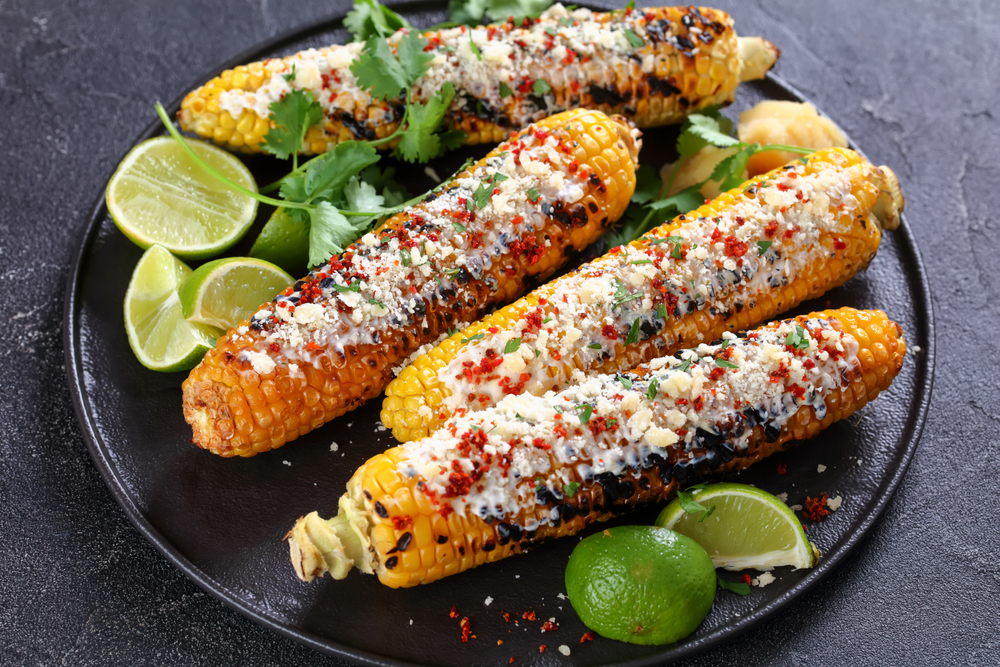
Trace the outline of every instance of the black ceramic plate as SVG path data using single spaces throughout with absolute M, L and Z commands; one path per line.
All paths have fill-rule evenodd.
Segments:
M 485 566 L 425 587 L 395 591 L 380 585 L 375 577 L 355 573 L 339 583 L 328 579 L 305 586 L 294 577 L 283 538 L 297 517 L 314 509 L 331 516 L 351 474 L 364 460 L 394 443 L 378 423 L 378 400 L 278 450 L 247 460 L 222 459 L 193 446 L 181 410 L 181 374 L 160 374 L 143 369 L 130 351 L 123 326 L 122 303 L 129 277 L 142 252 L 115 228 L 103 205 L 103 191 L 83 233 L 69 280 L 65 321 L 67 369 L 78 416 L 96 465 L 136 528 L 198 585 L 253 620 L 320 650 L 368 665 L 430 664 L 439 665 L 504 664 L 514 655 L 518 664 L 653 665 L 690 655 L 746 630 L 806 592 L 844 558 L 876 520 L 903 475 L 918 442 L 930 396 L 934 351 L 933 321 L 926 276 L 907 224 L 886 236 L 869 270 L 802 310 L 842 305 L 883 309 L 904 328 L 912 354 L 890 390 L 862 414 L 828 429 L 813 441 L 769 459 L 737 477 L 775 493 L 787 492 L 790 505 L 824 491 L 845 498 L 840 510 L 807 532 L 825 555 L 817 569 L 794 572 L 779 569 L 776 582 L 743 598 L 720 589 L 712 612 L 698 630 L 680 643 L 662 647 L 635 646 L 602 639 L 580 645 L 585 629 L 567 601 L 562 600 L 564 565 L 578 538 L 553 542 L 528 554 Z M 202 82 L 228 66 L 346 39 L 337 18 L 264 44 L 207 73 Z M 764 98 L 803 100 L 802 96 L 772 76 L 765 81 L 742 86 L 731 115 Z M 670 157 L 675 128 L 647 132 L 642 160 L 658 166 Z M 418 27 L 443 20 L 440 4 L 418 3 L 403 6 Z M 453 604 L 470 620 L 477 638 L 462 644 L 458 619 L 448 618 Z M 259 158 L 248 162 L 263 184 L 276 170 L 273 159 Z M 428 186 L 422 168 L 399 165 L 415 191 Z M 538 622 L 504 623 L 501 612 L 536 611 Z M 651 523 L 658 506 L 621 518 L 615 523 Z M 560 629 L 541 635 L 541 622 L 555 616 Z M 437 167 L 447 174 L 465 155 L 454 155 Z M 263 219 L 233 254 L 245 254 Z M 136 142 L 163 132 L 155 122 Z M 556 652 L 562 643 L 573 649 L 569 661 Z M 788 474 L 778 476 L 777 464 L 787 464 Z M 464 151 L 479 156 L 488 148 Z

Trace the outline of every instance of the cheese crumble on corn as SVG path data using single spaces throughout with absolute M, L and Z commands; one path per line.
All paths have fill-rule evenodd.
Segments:
M 192 424 L 195 444 L 224 456 L 250 456 L 279 446 L 380 394 L 397 366 L 413 351 L 523 293 L 529 282 L 542 280 L 567 261 L 572 252 L 584 248 L 622 214 L 634 189 L 639 135 L 627 121 L 595 111 L 577 110 L 550 117 L 505 143 L 420 203 L 398 214 L 299 281 L 221 339 L 183 384 L 185 418 Z
M 887 167 L 877 168 L 849 149 L 828 149 L 754 179 L 688 214 L 680 216 L 629 245 L 618 247 L 577 271 L 552 282 L 449 339 L 405 369 L 388 387 L 381 418 L 400 441 L 425 436 L 457 408 L 476 410 L 496 404 L 503 396 L 527 392 L 537 395 L 565 385 L 574 370 L 609 372 L 624 370 L 657 356 L 719 337 L 726 330 L 746 329 L 842 283 L 872 261 L 884 228 L 895 228 L 902 202 L 894 175 Z
M 728 14 L 710 8 L 672 7 L 599 13 L 586 9 L 570 10 L 557 3 L 536 19 L 473 27 L 463 26 L 424 33 L 431 66 L 411 91 L 413 100 L 425 102 L 450 81 L 457 91 L 446 121 L 451 127 L 466 131 L 468 144 L 499 142 L 512 131 L 568 108 L 591 108 L 625 114 L 642 128 L 679 121 L 697 109 L 731 103 L 740 80 L 762 78 L 779 56 L 776 47 L 759 38 L 737 38 Z M 405 111 L 404 102 L 375 100 L 359 85 L 349 66 L 361 56 L 363 43 L 351 42 L 229 69 L 185 97 L 178 115 L 181 127 L 233 150 L 256 152 L 270 127 L 270 105 L 292 90 L 309 90 L 324 110 L 324 121 L 309 129 L 302 153 L 324 153 L 342 140 L 383 138 L 394 132 Z M 387 40 L 393 49 L 403 36 L 400 30 Z
M 847 308 L 820 312 L 768 325 L 740 336 L 728 332 L 718 341 L 657 360 L 621 375 L 575 376 L 571 387 L 539 396 L 507 396 L 495 406 L 476 412 L 458 411 L 432 436 L 405 444 L 370 459 L 351 478 L 337 518 L 324 522 L 315 512 L 299 520 L 290 534 L 291 558 L 300 577 L 307 581 L 328 571 L 340 579 L 354 566 L 377 573 L 381 582 L 394 588 L 426 583 L 518 552 L 545 539 L 576 533 L 588 524 L 645 503 L 664 500 L 700 476 L 742 469 L 796 440 L 812 437 L 835 421 L 846 418 L 886 389 L 902 367 L 907 347 L 900 328 L 881 312 Z

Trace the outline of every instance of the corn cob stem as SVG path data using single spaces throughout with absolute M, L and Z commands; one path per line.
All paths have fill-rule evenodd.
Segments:
M 629 369 L 649 359 L 720 337 L 724 331 L 745 330 L 847 281 L 874 258 L 883 229 L 896 226 L 902 200 L 895 177 L 889 169 L 876 168 L 852 150 L 836 148 L 822 151 L 751 180 L 699 208 L 651 231 L 648 235 L 542 287 L 457 334 L 415 360 L 387 388 L 380 420 L 403 442 L 432 433 L 458 406 L 473 410 L 489 407 L 506 395 L 527 392 L 537 395 L 564 385 L 575 371 L 609 373 Z
M 433 59 L 429 70 L 409 92 L 409 101 L 425 102 L 449 81 L 457 92 L 445 120 L 451 128 L 465 131 L 467 144 L 498 142 L 532 122 L 568 108 L 590 108 L 627 116 L 643 128 L 682 121 L 691 111 L 732 103 L 738 82 L 762 77 L 780 55 L 774 45 L 760 38 L 737 38 L 727 13 L 712 9 L 689 7 L 661 7 L 603 13 L 553 6 L 539 18 L 469 28 L 464 26 L 423 33 Z M 238 152 L 260 152 L 262 140 L 272 125 L 270 105 L 290 90 L 309 90 L 324 109 L 324 119 L 308 131 L 302 154 L 318 154 L 332 149 L 338 142 L 357 138 L 389 146 L 404 120 L 407 105 L 373 100 L 368 91 L 359 87 L 349 65 L 361 55 L 362 44 L 354 42 L 228 69 L 185 97 L 178 116 L 182 128 Z M 402 34 L 395 33 L 388 41 L 395 48 Z
M 183 383 L 185 419 L 192 425 L 195 443 L 222 456 L 248 456 L 276 448 L 379 395 L 393 376 L 393 368 L 422 346 L 436 341 L 445 332 L 480 317 L 487 309 L 510 301 L 564 264 L 572 253 L 587 246 L 623 212 L 634 189 L 639 142 L 636 131 L 623 119 L 612 119 L 597 111 L 576 110 L 550 117 L 490 153 L 476 165 L 457 175 L 437 194 L 396 215 L 295 285 L 224 336 Z
M 887 388 L 903 366 L 906 348 L 901 329 L 881 312 L 841 308 L 774 323 L 739 338 L 729 333 L 722 342 L 660 359 L 619 376 L 578 377 L 578 384 L 557 394 L 509 396 L 492 409 L 465 414 L 457 413 L 433 436 L 394 448 L 369 460 L 351 477 L 340 510 L 353 512 L 353 526 L 365 525 L 368 547 L 361 565 L 390 587 L 414 586 L 509 556 L 546 539 L 568 535 L 641 504 L 665 500 L 697 478 L 739 470 L 858 411 Z M 292 531 L 290 543 L 292 562 L 303 581 L 323 574 L 328 557 L 299 562 L 300 554 L 328 548 L 330 541 L 315 545 L 308 531 Z M 298 524 L 317 520 L 313 513 Z M 340 567 L 334 578 L 347 575 Z

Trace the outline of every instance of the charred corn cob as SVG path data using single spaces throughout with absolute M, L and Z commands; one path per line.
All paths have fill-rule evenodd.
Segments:
M 592 108 L 628 116 L 642 128 L 681 121 L 691 111 L 732 102 L 738 82 L 763 77 L 779 56 L 776 47 L 760 38 L 737 38 L 728 14 L 710 8 L 674 7 L 599 13 L 554 5 L 539 18 L 472 28 L 462 27 L 424 33 L 433 62 L 412 92 L 414 100 L 424 102 L 439 91 L 445 82 L 453 83 L 456 93 L 446 121 L 453 128 L 466 131 L 468 144 L 500 142 L 513 130 L 569 108 Z M 362 53 L 363 43 L 352 42 L 229 69 L 185 97 L 178 116 L 181 127 L 233 150 L 256 152 L 271 125 L 270 105 L 292 89 L 309 90 L 324 109 L 325 119 L 308 131 L 302 153 L 323 153 L 345 139 L 382 139 L 394 132 L 406 109 L 402 103 L 373 100 L 367 90 L 359 88 L 349 66 Z M 398 44 L 401 32 L 389 38 L 390 46 Z
M 299 520 L 289 535 L 292 562 L 300 579 L 307 581 L 328 571 L 340 579 L 353 567 L 376 573 L 383 584 L 395 588 L 427 583 L 519 552 L 546 539 L 568 535 L 641 504 L 665 500 L 698 476 L 739 470 L 854 413 L 886 389 L 902 367 L 906 348 L 901 329 L 880 311 L 860 311 L 844 307 L 774 323 L 739 337 L 727 331 L 720 341 L 656 360 L 623 375 L 578 376 L 576 386 L 542 396 L 509 396 L 493 407 L 479 412 L 457 412 L 431 437 L 399 446 L 367 461 L 350 480 L 337 517 L 326 522 L 315 512 Z
M 301 280 L 221 339 L 183 383 L 184 414 L 193 428 L 195 444 L 224 456 L 250 456 L 284 444 L 380 394 L 392 376 L 392 369 L 423 345 L 435 342 L 451 328 L 473 321 L 493 306 L 510 301 L 561 266 L 572 252 L 584 248 L 624 211 L 634 190 L 639 139 L 624 118 L 613 119 L 597 111 L 577 110 L 550 117 L 503 144 L 420 203 L 400 213 Z
M 564 386 L 574 369 L 607 373 L 629 369 L 648 359 L 719 337 L 726 330 L 745 330 L 848 280 L 874 257 L 884 228 L 894 229 L 903 203 L 896 178 L 887 167 L 878 168 L 848 149 L 828 149 L 752 180 L 685 215 L 681 215 L 628 246 L 616 247 L 607 255 L 547 285 L 446 340 L 416 360 L 388 385 L 380 419 L 401 442 L 432 433 L 456 408 L 481 409 L 494 404 L 505 395 L 526 392 L 537 394 Z

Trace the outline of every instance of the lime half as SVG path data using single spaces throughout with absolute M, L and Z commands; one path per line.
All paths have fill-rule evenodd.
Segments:
M 820 556 L 819 551 L 807 538 L 800 522 L 788 506 L 771 494 L 751 486 L 732 483 L 710 484 L 704 489 L 693 492 L 693 500 L 705 507 L 714 509 L 700 522 L 705 512 L 688 513 L 683 509 L 679 500 L 675 500 L 666 507 L 657 518 L 656 525 L 676 531 L 693 539 L 707 551 L 716 567 L 736 571 L 746 569 L 768 570 L 780 566 L 791 566 L 796 569 L 814 567 Z
M 575 547 L 566 569 L 565 582 L 571 604 L 586 626 L 606 637 L 635 644 L 659 645 L 678 641 L 696 629 L 711 609 L 716 593 L 716 574 L 711 559 L 696 542 L 675 532 L 651 526 L 621 526 L 588 536 Z
M 236 243 L 246 232 L 254 220 L 258 202 L 254 199 L 234 191 L 210 175 L 186 153 L 176 141 L 169 137 L 159 137 L 141 143 L 126 156 L 109 182 L 106 193 L 107 207 L 116 225 L 132 241 L 145 249 L 157 243 L 183 259 L 201 259 L 218 254 Z M 188 144 L 199 157 L 230 180 L 254 192 L 257 187 L 250 172 L 241 161 L 228 153 L 204 142 L 189 139 Z
M 184 317 L 189 321 L 228 330 L 251 315 L 263 303 L 294 283 L 293 277 L 272 263 L 252 258 L 226 258 L 210 262 L 200 267 L 185 280 L 179 291 Z
M 292 273 L 300 274 L 308 269 L 309 242 L 309 230 L 306 224 L 294 222 L 285 209 L 280 208 L 275 210 L 255 241 L 249 253 L 253 257 L 271 262 Z
M 125 296 L 124 311 L 126 331 L 131 348 L 143 365 L 152 370 L 170 372 L 190 369 L 198 363 L 206 351 L 214 347 L 215 341 L 222 332 L 210 326 L 188 322 L 183 317 L 178 288 L 191 273 L 191 269 L 174 257 L 163 247 L 155 245 L 146 251 L 135 268 Z

